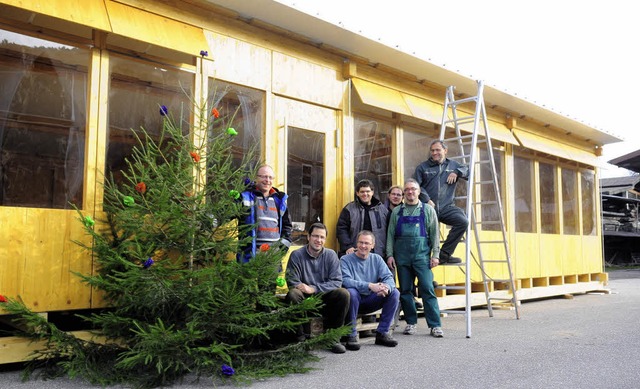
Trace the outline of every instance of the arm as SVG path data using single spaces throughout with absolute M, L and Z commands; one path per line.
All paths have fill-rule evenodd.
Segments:
M 281 220 L 282 224 L 281 233 L 281 237 L 280 241 L 285 247 L 289 248 L 291 244 L 291 240 L 292 224 L 290 218 L 289 213 L 287 208 L 284 213 Z
M 398 218 L 399 211 L 395 211 L 400 207 L 396 207 L 391 213 L 389 219 L 387 231 L 386 249 L 387 265 L 391 269 L 395 268 L 394 248 L 395 232 L 396 227 Z
M 302 270 L 300 266 L 299 256 L 297 254 L 298 250 L 294 250 L 291 254 L 288 261 L 285 275 L 288 287 L 290 288 L 294 288 L 301 284 Z
M 337 238 L 339 243 L 339 252 L 345 253 L 347 249 L 354 246 L 351 240 L 350 235 L 350 227 L 351 225 L 350 214 L 346 206 L 342 210 L 339 217 L 337 224 L 336 231 Z
M 387 286 L 389 292 L 395 287 L 395 283 L 393 275 L 387 266 L 381 256 L 380 259 L 377 263 L 378 273 L 379 277 L 379 281 Z
M 425 214 L 425 221 L 429 237 L 430 248 L 432 248 L 431 255 L 432 258 L 439 258 L 440 248 L 440 242 L 439 225 L 436 213 L 433 207 L 428 206 L 424 206 Z

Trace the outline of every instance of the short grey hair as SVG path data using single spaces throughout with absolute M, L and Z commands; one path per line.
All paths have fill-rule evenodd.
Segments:
M 437 143 L 440 143 L 443 149 L 447 150 L 448 148 L 444 141 L 445 140 L 438 139 L 434 139 L 430 144 L 429 150 L 432 146 Z

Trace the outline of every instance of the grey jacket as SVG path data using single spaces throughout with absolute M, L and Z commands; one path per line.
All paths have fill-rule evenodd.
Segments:
M 457 174 L 458 178 L 467 179 L 469 172 L 468 166 L 462 165 L 455 161 L 447 159 L 441 164 L 437 163 L 430 158 L 423 162 L 416 168 L 414 177 L 421 187 L 421 192 L 419 198 L 422 202 L 426 203 L 430 200 L 434 202 L 436 213 L 445 207 L 453 204 L 455 193 L 456 183 L 452 184 L 447 184 L 447 178 L 451 172 Z
M 337 236 L 339 243 L 339 256 L 344 255 L 349 247 L 356 247 L 356 239 L 357 235 L 363 228 L 365 208 L 357 197 L 355 200 L 347 204 L 343 209 L 339 217 L 337 225 Z M 371 206 L 369 210 L 369 214 L 375 239 L 375 243 L 374 252 L 385 258 L 388 215 L 389 211 L 387 207 L 376 198 L 374 196 L 371 201 Z

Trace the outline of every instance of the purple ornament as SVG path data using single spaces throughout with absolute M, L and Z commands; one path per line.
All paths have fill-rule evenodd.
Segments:
M 164 105 L 162 105 L 159 110 L 160 115 L 163 116 L 167 116 L 168 114 L 168 108 Z

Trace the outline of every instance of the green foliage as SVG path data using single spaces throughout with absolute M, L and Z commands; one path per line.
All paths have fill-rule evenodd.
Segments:
M 192 134 L 186 134 L 166 116 L 160 137 L 152 138 L 143 129 L 125 170 L 117 178 L 111 177 L 105 184 L 104 207 L 106 218 L 93 225 L 79 210 L 79 219 L 93 239 L 93 245 L 83 246 L 94 255 L 97 266 L 96 274 L 77 274 L 88 284 L 102 292 L 110 308 L 81 318 L 90 324 L 101 341 L 80 339 L 58 329 L 14 299 L 6 303 L 9 312 L 19 316 L 27 329 L 23 335 L 45 342 L 46 347 L 35 353 L 31 369 L 44 366 L 45 378 L 62 374 L 84 378 L 96 384 L 127 383 L 139 388 L 167 385 L 187 374 L 202 375 L 219 379 L 244 380 L 306 371 L 308 362 L 316 358 L 310 350 L 330 345 L 346 333 L 347 329 L 335 330 L 301 343 L 292 343 L 288 340 L 296 328 L 319 310 L 320 300 L 311 298 L 298 305 L 286 305 L 275 295 L 276 279 L 279 274 L 283 252 L 275 248 L 260 253 L 247 264 L 236 263 L 235 255 L 246 240 L 240 239 L 251 226 L 237 226 L 236 220 L 243 218 L 245 210 L 236 195 L 247 187 L 246 177 L 252 177 L 249 154 L 239 168 L 232 164 L 232 135 L 227 133 L 223 123 L 206 122 Z M 221 368 L 223 364 L 234 367 L 235 376 L 223 378 Z

